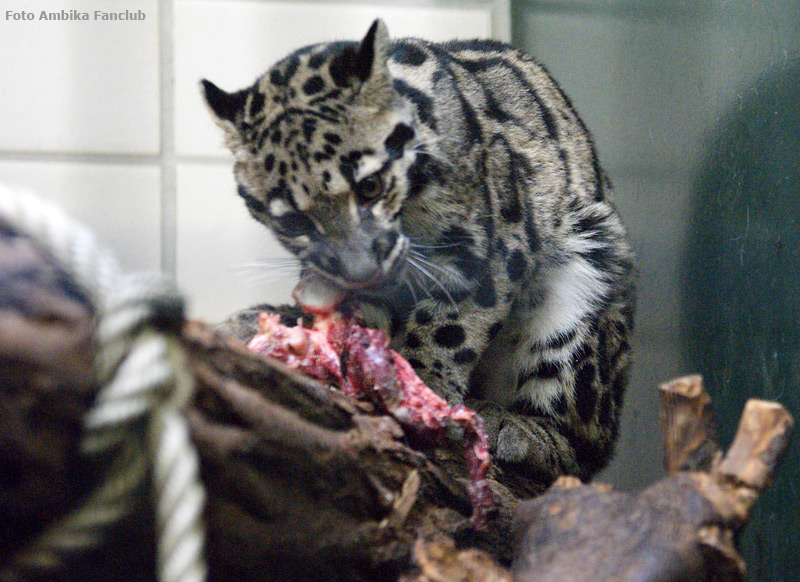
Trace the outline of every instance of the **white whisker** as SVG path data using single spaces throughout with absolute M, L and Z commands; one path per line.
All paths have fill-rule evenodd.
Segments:
M 294 258 L 271 258 L 233 266 L 232 269 L 236 271 L 243 277 L 252 282 L 259 282 L 274 281 L 283 279 L 285 280 L 293 277 L 299 275 L 302 265 L 298 259 Z
M 453 271 L 451 267 L 442 266 L 432 261 L 422 254 L 411 250 L 410 253 L 415 259 L 424 265 L 432 268 L 440 272 L 445 275 L 452 277 L 456 277 L 457 273 Z
M 445 295 L 452 306 L 457 309 L 459 308 L 456 303 L 442 282 L 434 275 L 423 266 L 425 264 L 417 257 L 408 255 L 407 260 L 411 266 L 412 266 L 436 285 Z
M 413 302 L 415 305 L 418 303 L 418 298 L 412 281 L 407 277 L 405 279 L 404 277 L 404 282 L 407 287 L 409 290 L 412 296 Z
M 452 242 L 454 243 L 442 244 L 427 245 L 415 243 L 410 243 L 410 249 L 432 249 L 451 248 L 461 246 L 463 245 L 463 242 Z

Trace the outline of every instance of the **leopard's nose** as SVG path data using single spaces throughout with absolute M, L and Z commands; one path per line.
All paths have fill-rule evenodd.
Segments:
M 340 243 L 332 242 L 323 246 L 313 255 L 313 261 L 320 270 L 347 286 L 362 286 L 368 284 L 380 277 L 382 273 L 380 263 L 371 250 L 351 241 Z

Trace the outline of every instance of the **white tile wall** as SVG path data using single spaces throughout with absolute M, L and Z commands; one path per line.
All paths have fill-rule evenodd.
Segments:
M 94 0 L 4 0 L 0 5 L 0 123 L 0 151 L 61 152 L 157 153 L 159 142 L 158 4 L 156 0 L 134 0 L 119 4 Z M 94 21 L 94 10 L 119 9 L 140 10 L 147 16 L 144 21 Z M 69 13 L 73 11 L 89 13 L 89 21 L 39 20 L 42 12 Z M 7 18 L 8 12 L 19 13 L 23 11 L 32 14 L 35 20 L 23 21 Z
M 157 166 L 40 161 L 0 161 L 0 183 L 30 191 L 58 203 L 72 216 L 93 230 L 101 241 L 114 249 L 122 267 L 128 270 L 154 270 L 158 268 L 160 248 L 160 172 Z
M 194 317 L 216 320 L 258 301 L 287 302 L 294 280 L 290 271 L 248 266 L 287 256 L 266 231 L 251 219 L 235 193 L 229 156 L 201 101 L 198 84 L 203 76 L 230 90 L 248 85 L 276 59 L 305 44 L 339 38 L 361 38 L 375 17 L 384 17 L 393 36 L 420 36 L 438 40 L 460 37 L 508 36 L 508 0 L 376 0 L 371 2 L 347 0 L 131 0 L 124 3 L 107 0 L 2 0 L 0 16 L 0 182 L 26 187 L 61 203 L 115 249 L 128 269 L 163 269 L 178 279 Z M 142 11 L 144 20 L 110 22 L 94 19 L 94 11 Z M 39 19 L 41 12 L 89 13 L 89 21 Z M 33 13 L 33 21 L 16 20 L 5 11 Z

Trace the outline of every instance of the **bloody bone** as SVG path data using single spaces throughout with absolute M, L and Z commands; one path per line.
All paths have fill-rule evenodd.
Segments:
M 382 331 L 366 328 L 337 314 L 318 313 L 311 329 L 301 326 L 289 327 L 280 323 L 278 314 L 262 313 L 259 317 L 260 332 L 247 344 L 251 350 L 280 360 L 307 375 L 339 385 L 344 392 L 354 397 L 371 401 L 423 438 L 442 439 L 448 428 L 460 428 L 463 432 L 466 462 L 470 480 L 468 489 L 473 506 L 472 523 L 476 529 L 484 529 L 492 506 L 491 492 L 485 477 L 491 460 L 481 418 L 473 411 L 462 405 L 452 407 L 423 383 L 411 366 L 401 355 L 389 348 L 387 336 Z

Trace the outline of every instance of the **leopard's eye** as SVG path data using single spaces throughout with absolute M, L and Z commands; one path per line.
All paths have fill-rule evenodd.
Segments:
M 383 194 L 383 181 L 380 174 L 372 174 L 362 179 L 356 186 L 356 194 L 359 200 L 360 201 L 365 202 L 374 200 Z

